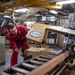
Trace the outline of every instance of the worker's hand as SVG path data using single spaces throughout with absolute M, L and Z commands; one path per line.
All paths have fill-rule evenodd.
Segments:
M 21 51 L 17 53 L 21 56 L 23 55 L 23 52 L 22 53 Z

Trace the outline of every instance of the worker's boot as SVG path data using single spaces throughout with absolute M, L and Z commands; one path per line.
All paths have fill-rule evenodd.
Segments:
M 24 56 L 24 60 L 23 58 L 24 61 L 28 60 L 32 58 L 32 55 L 28 55 L 30 56 Z

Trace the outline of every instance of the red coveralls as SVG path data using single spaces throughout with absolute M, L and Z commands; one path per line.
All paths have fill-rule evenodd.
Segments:
M 29 43 L 27 37 L 26 39 L 26 35 L 28 31 L 28 30 L 25 26 L 21 25 L 17 25 L 16 27 L 18 32 L 17 35 L 13 34 L 9 32 L 8 35 L 8 39 L 9 39 L 12 50 L 12 54 L 11 59 L 10 66 L 12 66 L 16 64 L 17 64 L 18 60 L 18 53 L 15 51 L 14 51 L 17 47 L 19 49 L 21 47 L 24 49 L 22 50 L 30 48 L 29 47 Z
M 6 28 L 5 27 L 2 31 L 2 35 L 6 35 L 4 34 L 8 33 L 8 29 Z

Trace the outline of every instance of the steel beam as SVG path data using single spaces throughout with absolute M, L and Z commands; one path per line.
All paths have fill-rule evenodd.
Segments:
M 44 8 L 55 9 L 62 9 L 62 6 L 57 5 L 45 4 L 32 4 L 34 5 L 30 5 L 26 7 L 39 7 Z

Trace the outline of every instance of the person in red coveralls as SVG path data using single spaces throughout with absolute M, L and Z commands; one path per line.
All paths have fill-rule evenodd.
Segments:
M 9 31 L 8 35 L 8 39 L 9 39 L 12 50 L 11 60 L 10 65 L 11 66 L 15 65 L 16 63 L 17 65 L 18 59 L 18 54 L 21 55 L 25 54 L 24 53 L 24 50 L 29 48 L 29 43 L 27 38 L 26 37 L 27 32 L 28 34 L 28 30 L 25 26 L 21 25 L 17 25 L 10 23 L 7 25 L 8 32 Z M 19 49 L 22 48 L 22 50 Z

